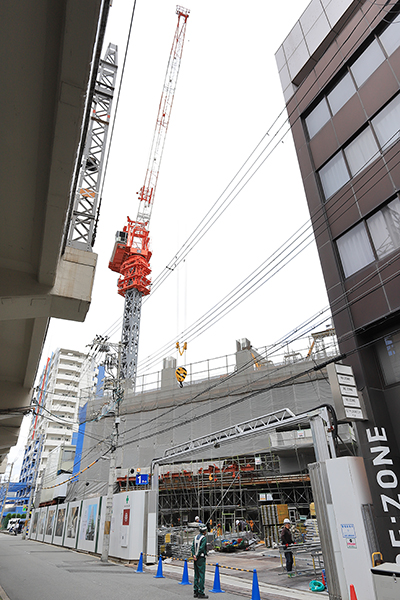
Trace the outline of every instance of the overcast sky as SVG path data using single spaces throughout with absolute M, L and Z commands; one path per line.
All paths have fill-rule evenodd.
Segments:
M 308 4 L 308 0 L 289 0 L 284 4 L 263 0 L 189 0 L 185 7 L 191 9 L 180 72 L 160 173 L 150 227 L 153 280 L 164 269 L 201 220 L 216 203 L 226 187 L 265 135 L 270 130 L 259 150 L 272 138 L 271 151 L 277 140 L 277 147 L 202 240 L 165 282 L 143 305 L 139 351 L 139 363 L 170 341 L 186 342 L 178 334 L 191 325 L 220 301 L 264 261 L 308 219 L 308 212 L 291 135 L 273 137 L 277 127 L 269 129 L 285 107 L 274 54 Z M 165 73 L 177 21 L 176 2 L 169 0 L 137 0 L 103 192 L 103 203 L 94 251 L 99 255 L 91 308 L 84 324 L 52 319 L 41 363 L 59 346 L 84 351 L 96 334 L 103 335 L 115 322 L 113 341 L 119 341 L 124 299 L 117 294 L 117 274 L 107 269 L 116 233 L 125 226 L 127 214 L 134 219 L 137 213 L 137 191 L 143 186 Z M 236 309 L 190 343 L 185 359 L 187 363 L 234 353 L 236 339 L 248 337 L 256 348 L 268 345 L 328 304 L 314 242 Z M 118 44 L 119 62 L 117 89 L 121 84 L 122 69 L 134 0 L 114 0 L 104 42 Z M 161 369 L 161 361 L 152 370 Z
M 162 271 L 218 198 L 285 107 L 274 54 L 309 2 L 297 0 L 285 3 L 286 20 L 282 19 L 282 5 L 263 0 L 244 3 L 235 0 L 192 0 L 180 73 L 160 173 L 150 228 L 153 279 Z M 179 333 L 198 319 L 243 280 L 308 219 L 308 212 L 292 140 L 289 133 L 208 233 L 180 266 L 143 306 L 140 343 L 140 359 L 151 354 L 175 337 L 182 344 Z M 136 8 L 105 182 L 98 235 L 94 249 L 99 256 L 91 308 L 84 324 L 53 320 L 50 327 L 44 359 L 58 346 L 84 350 L 96 334 L 102 334 L 123 315 L 123 299 L 117 293 L 117 275 L 108 269 L 115 232 L 125 226 L 127 215 L 135 219 L 137 212 L 137 191 L 143 185 L 164 77 L 177 20 L 174 0 L 137 0 Z M 238 308 L 189 345 L 187 358 L 189 362 L 235 352 L 235 339 L 247 336 L 256 347 L 269 344 L 327 303 L 315 248 L 310 248 Z M 120 82 L 133 1 L 115 0 L 111 9 L 105 41 L 117 44 L 119 51 L 118 88 Z M 120 337 L 120 326 L 113 339 Z

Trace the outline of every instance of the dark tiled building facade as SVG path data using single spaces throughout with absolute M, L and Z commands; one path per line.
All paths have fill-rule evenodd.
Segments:
M 368 420 L 356 424 L 361 454 L 364 458 L 373 499 L 379 546 L 387 561 L 395 561 L 400 551 L 400 472 L 399 459 L 400 437 L 400 108 L 400 2 L 313 0 L 276 54 L 278 66 L 310 213 L 341 352 L 347 353 L 346 364 L 352 364 L 358 387 L 364 398 Z

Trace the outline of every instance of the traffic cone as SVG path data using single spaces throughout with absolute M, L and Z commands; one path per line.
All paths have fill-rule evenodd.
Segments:
M 141 552 L 138 567 L 136 571 L 138 573 L 143 573 L 143 552 Z
M 350 586 L 350 600 L 357 600 L 357 598 L 354 586 L 352 583 Z
M 158 563 L 158 567 L 156 576 L 153 577 L 155 578 L 164 578 L 162 571 L 162 558 L 160 555 Z
M 224 593 L 226 592 L 221 589 L 220 581 L 219 568 L 218 562 L 216 565 L 215 572 L 213 588 L 210 592 L 215 593 Z
M 185 558 L 184 565 L 182 580 L 182 581 L 178 583 L 181 585 L 193 585 L 189 582 L 188 573 L 188 568 L 187 561 Z
M 252 600 L 260 600 L 260 594 L 258 580 L 256 569 L 254 569 L 253 572 L 252 594 Z

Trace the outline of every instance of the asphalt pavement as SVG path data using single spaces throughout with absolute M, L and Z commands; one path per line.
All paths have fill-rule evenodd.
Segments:
M 3 533 L 0 537 L 0 600 L 96 600 L 109 600 L 121 596 L 127 598 L 147 598 L 153 600 L 164 600 L 189 599 L 193 597 L 193 585 L 180 585 L 184 578 L 183 561 L 166 559 L 162 564 L 162 577 L 155 577 L 160 565 L 144 565 L 143 573 L 136 573 L 137 564 L 127 565 L 115 562 L 102 563 L 99 557 L 56 546 L 23 539 Z M 308 585 L 313 576 L 307 575 L 290 578 L 283 572 L 279 556 L 261 546 L 252 552 L 240 552 L 233 555 L 213 553 L 207 557 L 206 592 L 211 599 L 218 595 L 209 591 L 215 588 L 216 572 L 219 576 L 219 589 L 224 593 L 223 600 L 236 600 L 240 598 L 255 598 L 254 581 L 254 568 L 257 576 L 258 587 L 261 600 L 311 600 L 316 593 L 310 591 Z M 193 570 L 188 562 L 188 580 L 193 583 Z M 326 600 L 329 596 L 325 591 L 317 594 Z

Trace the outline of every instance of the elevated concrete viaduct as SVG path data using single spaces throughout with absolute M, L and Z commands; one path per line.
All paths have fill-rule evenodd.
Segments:
M 0 5 L 0 80 L 2 85 L 0 131 L 0 463 L 17 440 L 23 408 L 29 406 L 31 389 L 33 385 L 50 317 L 83 321 L 89 308 L 96 265 L 96 254 L 65 246 L 65 239 L 89 115 L 90 101 L 102 45 L 110 0 L 1 0 Z

